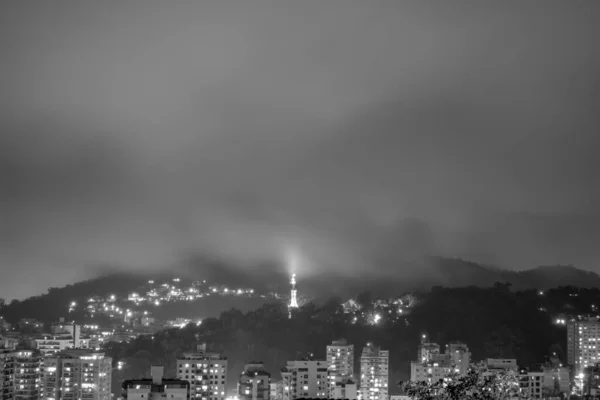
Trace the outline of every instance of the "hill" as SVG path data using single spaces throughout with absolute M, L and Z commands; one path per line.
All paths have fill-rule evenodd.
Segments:
M 53 322 L 68 315 L 69 304 L 73 301 L 84 301 L 93 296 L 104 296 L 112 294 L 124 296 L 133 288 L 137 287 L 145 281 L 145 277 L 138 275 L 123 273 L 113 273 L 109 275 L 72 284 L 59 288 L 49 288 L 47 293 L 25 299 L 21 301 L 15 299 L 0 310 L 0 315 L 13 324 L 22 318 L 33 318 L 43 322 Z
M 431 258 L 429 276 L 431 286 L 437 285 L 451 287 L 461 287 L 471 285 L 481 287 L 491 287 L 497 282 L 503 282 L 510 283 L 513 288 L 518 290 L 533 289 L 539 289 L 544 290 L 561 286 L 571 286 L 585 288 L 591 288 L 600 286 L 600 275 L 589 271 L 581 270 L 572 266 L 542 266 L 523 271 L 511 271 L 458 259 L 438 258 Z
M 570 266 L 542 266 L 522 271 L 514 271 L 460 259 L 440 257 L 427 257 L 411 262 L 401 261 L 395 268 L 387 269 L 383 274 L 371 270 L 367 273 L 353 274 L 342 276 L 323 271 L 315 276 L 298 276 L 298 290 L 310 297 L 324 297 L 339 296 L 343 298 L 354 297 L 357 293 L 377 287 L 382 295 L 393 296 L 406 291 L 427 290 L 433 286 L 456 287 L 476 286 L 481 287 L 491 287 L 497 282 L 510 283 L 516 290 L 535 289 L 544 290 L 561 286 L 571 286 L 587 288 L 600 287 L 600 275 Z M 285 293 L 288 289 L 289 277 L 285 269 L 275 263 L 266 263 L 250 268 L 238 268 L 238 266 L 204 258 L 194 258 L 190 263 L 189 273 L 218 278 L 222 282 L 230 284 L 239 282 L 259 289 Z
M 585 288 L 600 287 L 600 276 L 595 273 L 578 269 L 572 266 L 545 266 L 523 271 L 511 271 L 459 259 L 432 257 L 398 268 L 396 273 L 383 275 L 365 274 L 341 277 L 324 272 L 318 276 L 299 277 L 299 293 L 314 298 L 327 298 L 339 296 L 345 299 L 356 296 L 360 292 L 377 287 L 379 296 L 394 296 L 404 292 L 420 290 L 428 291 L 433 286 L 456 287 L 476 286 L 481 287 L 491 287 L 497 282 L 509 283 L 513 290 L 539 289 L 544 290 L 561 286 L 571 286 Z M 14 301 L 0 309 L 0 314 L 12 323 L 26 317 L 38 319 L 43 322 L 51 322 L 67 315 L 69 302 L 83 302 L 93 295 L 104 296 L 112 294 L 124 296 L 137 290 L 150 279 L 172 279 L 172 275 L 137 275 L 119 272 L 114 272 L 102 277 L 59 288 L 50 288 L 47 293 L 20 301 Z M 274 264 L 267 263 L 249 268 L 242 268 L 217 260 L 197 257 L 190 260 L 187 270 L 177 275 L 195 279 L 204 279 L 233 286 L 251 287 L 262 293 L 271 292 L 286 293 L 288 289 L 288 277 L 283 269 Z M 194 307 L 208 311 L 199 313 L 203 316 L 212 316 L 232 307 L 248 310 L 249 306 L 230 301 L 207 305 L 195 302 L 189 305 L 169 305 L 187 315 L 191 313 L 187 308 Z M 251 306 L 259 306 L 264 302 L 252 301 Z

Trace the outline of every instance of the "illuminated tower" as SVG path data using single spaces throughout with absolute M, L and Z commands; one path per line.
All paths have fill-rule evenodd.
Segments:
M 297 295 L 295 274 L 292 275 L 291 284 L 291 297 L 289 307 L 292 308 L 298 308 L 297 300 L 296 293 Z
M 292 247 L 288 247 L 285 254 L 287 267 L 288 271 L 292 274 L 290 283 L 291 287 L 290 301 L 288 305 L 289 317 L 290 319 L 292 316 L 292 310 L 298 308 L 296 284 L 296 273 L 294 273 L 298 270 L 299 262 L 299 257 L 298 253 L 296 249 Z
M 291 319 L 291 315 L 292 309 L 298 308 L 297 297 L 296 283 L 295 274 L 292 275 L 291 284 L 291 293 L 290 302 L 288 306 L 289 310 L 289 316 Z

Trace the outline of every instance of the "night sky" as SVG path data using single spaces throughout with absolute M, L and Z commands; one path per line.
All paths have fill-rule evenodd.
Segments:
M 560 262 L 600 272 L 600 23 L 600 1 L 367 1 L 355 0 L 301 1 L 224 0 L 188 1 L 50 1 L 2 0 L 0 10 L 0 298 L 24 297 L 98 274 L 98 265 L 117 265 L 124 270 L 160 270 L 177 267 L 188 254 L 212 254 L 247 269 L 260 260 L 283 260 L 297 256 L 299 276 L 320 273 L 408 273 L 402 262 L 425 255 L 460 257 L 516 270 Z

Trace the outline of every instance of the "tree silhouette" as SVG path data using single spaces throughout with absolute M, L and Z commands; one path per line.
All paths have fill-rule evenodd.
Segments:
M 471 368 L 465 376 L 453 375 L 446 379 L 435 382 L 400 382 L 399 385 L 406 395 L 417 400 L 504 400 L 525 399 L 528 397 L 520 390 L 519 383 L 519 378 L 516 371 L 510 370 L 489 372 L 484 364 L 478 364 Z

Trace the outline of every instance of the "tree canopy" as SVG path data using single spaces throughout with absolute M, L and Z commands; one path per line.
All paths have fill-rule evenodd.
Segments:
M 526 394 L 521 391 L 518 373 L 512 370 L 488 371 L 484 364 L 477 364 L 471 368 L 467 374 L 462 376 L 456 375 L 449 376 L 448 378 L 434 382 L 400 382 L 399 386 L 404 393 L 415 400 L 509 400 L 524 399 L 528 398 Z

